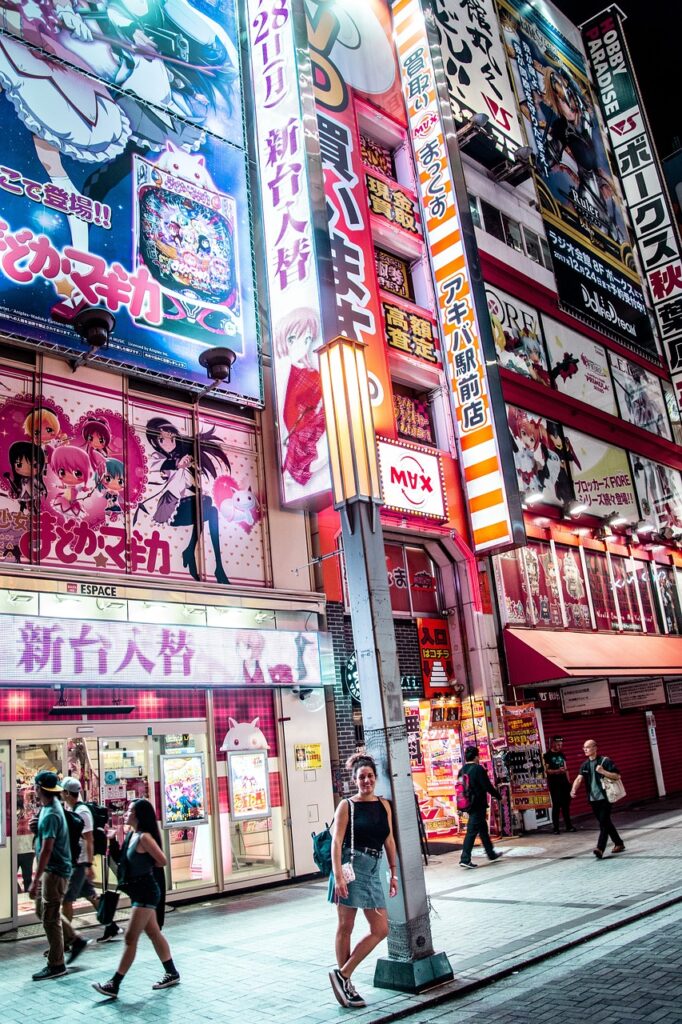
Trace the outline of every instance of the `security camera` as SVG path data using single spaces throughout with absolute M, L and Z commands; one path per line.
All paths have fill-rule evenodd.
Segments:
M 231 368 L 236 359 L 236 353 L 229 348 L 219 347 L 213 347 L 202 352 L 199 356 L 199 362 L 202 367 L 206 369 L 207 375 L 213 382 L 230 382 Z
M 105 347 L 110 341 L 115 325 L 115 318 L 108 310 L 100 307 L 89 307 L 79 312 L 72 322 L 74 329 L 90 349 L 99 349 Z

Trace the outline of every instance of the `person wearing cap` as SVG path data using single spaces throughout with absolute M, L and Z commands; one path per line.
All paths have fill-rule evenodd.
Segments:
M 94 873 L 93 867 L 94 847 L 94 824 L 91 811 L 83 801 L 80 780 L 69 776 L 61 781 L 64 801 L 67 807 L 84 821 L 81 836 L 81 848 L 78 861 L 74 864 L 68 888 L 63 901 L 63 914 L 70 923 L 73 919 L 74 910 L 73 905 L 78 898 L 85 898 L 97 912 L 98 904 L 97 895 L 93 885 Z M 72 945 L 66 964 L 71 964 L 89 943 L 84 938 L 78 937 Z
M 36 911 L 41 920 L 49 945 L 47 963 L 44 968 L 32 975 L 34 981 L 47 980 L 67 974 L 64 958 L 64 942 L 72 946 L 77 937 L 68 921 L 62 920 L 61 909 L 72 871 L 72 863 L 68 828 L 65 815 L 58 795 L 62 790 L 56 772 L 44 770 L 37 774 L 34 781 L 36 798 L 41 806 L 37 827 L 35 851 L 37 862 L 28 896 L 36 901 Z

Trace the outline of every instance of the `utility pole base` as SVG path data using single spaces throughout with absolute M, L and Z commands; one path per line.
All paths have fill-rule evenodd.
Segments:
M 453 971 L 446 953 L 436 953 L 422 959 L 408 961 L 386 958 L 380 958 L 377 963 L 373 983 L 375 987 L 410 993 L 419 993 L 455 979 Z

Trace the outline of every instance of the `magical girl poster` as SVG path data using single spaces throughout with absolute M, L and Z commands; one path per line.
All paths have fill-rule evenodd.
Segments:
M 0 328 L 54 349 L 83 350 L 71 322 L 87 306 L 104 306 L 117 318 L 113 339 L 98 358 L 134 373 L 197 384 L 206 382 L 197 357 L 208 347 L 225 346 L 237 353 L 230 384 L 220 392 L 253 405 L 262 401 L 255 312 L 251 236 L 242 125 L 240 76 L 233 0 L 141 0 L 120 0 L 82 5 L 34 0 L 19 5 L 0 0 L 0 115 L 3 127 L 0 155 Z

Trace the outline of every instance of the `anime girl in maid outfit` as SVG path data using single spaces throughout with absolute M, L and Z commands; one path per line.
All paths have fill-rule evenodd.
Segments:
M 152 467 L 159 475 L 162 483 L 162 488 L 145 500 L 147 504 L 156 498 L 156 506 L 152 514 L 153 521 L 175 527 L 192 525 L 192 534 L 182 556 L 183 564 L 195 580 L 200 579 L 196 558 L 196 548 L 203 523 L 207 523 L 216 562 L 215 578 L 218 583 L 229 583 L 222 561 L 219 531 L 219 513 L 210 496 L 204 490 L 201 503 L 201 525 L 197 523 L 196 506 L 196 469 L 194 461 L 194 446 L 192 440 L 181 436 L 178 428 L 164 417 L 154 417 L 146 423 L 146 439 L 153 450 Z M 215 479 L 219 470 L 232 471 L 227 456 L 213 439 L 214 428 L 198 435 L 197 444 L 200 455 L 200 471 L 202 478 Z M 150 513 L 145 504 L 138 503 L 138 509 Z
M 286 451 L 283 468 L 299 485 L 306 486 L 314 473 L 324 466 L 325 455 L 319 451 L 320 442 L 325 429 L 325 424 L 320 376 L 315 351 L 320 342 L 320 331 L 319 320 L 312 309 L 303 307 L 294 310 L 276 324 L 274 341 L 276 356 L 289 359 L 290 367 L 282 413 L 284 424 L 288 432 L 284 440 Z

